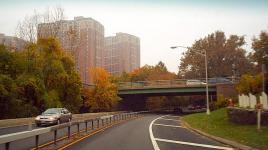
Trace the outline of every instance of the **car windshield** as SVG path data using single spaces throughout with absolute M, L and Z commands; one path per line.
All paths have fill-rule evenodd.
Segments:
M 41 114 L 56 114 L 60 113 L 60 109 L 54 108 L 50 109 L 48 109 L 44 112 Z

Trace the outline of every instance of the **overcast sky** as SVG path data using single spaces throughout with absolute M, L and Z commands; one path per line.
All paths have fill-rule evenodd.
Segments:
M 123 0 L 69 0 L 5 0 L 7 1 L 0 0 L 0 12 L 1 16 L 0 23 L 0 32 L 9 35 L 14 35 L 16 26 L 19 20 L 21 20 L 27 15 L 33 14 L 34 9 L 41 12 L 48 7 L 53 7 L 60 6 L 64 8 L 67 19 L 73 19 L 74 16 L 79 16 L 90 17 L 98 21 L 104 25 L 105 29 L 105 36 L 115 35 L 116 32 L 125 32 L 139 37 L 141 42 L 141 65 L 148 64 L 153 65 L 160 61 L 165 63 L 170 71 L 174 72 L 178 71 L 179 60 L 181 55 L 185 50 L 181 49 L 172 50 L 168 47 L 176 45 L 191 46 L 195 41 L 212 33 L 217 30 L 224 31 L 228 37 L 230 34 L 245 35 L 248 45 L 244 46 L 249 52 L 251 39 L 259 34 L 261 30 L 268 30 L 268 0 L 212 0 L 189 0 L 185 1 L 179 0 L 136 0 L 131 1 Z

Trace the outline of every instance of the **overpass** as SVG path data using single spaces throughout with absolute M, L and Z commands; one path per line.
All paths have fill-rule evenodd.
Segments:
M 177 80 L 166 80 L 148 81 L 126 82 L 119 82 L 118 85 L 118 96 L 123 97 L 127 97 L 136 95 L 149 96 L 182 96 L 201 95 L 205 95 L 206 93 L 206 83 L 203 83 L 205 82 L 187 84 L 187 80 L 179 79 L 175 79 Z M 232 96 L 236 95 L 234 84 L 230 82 L 226 83 L 210 84 L 208 86 L 209 95 L 217 95 L 221 94 L 228 97 L 228 96 Z

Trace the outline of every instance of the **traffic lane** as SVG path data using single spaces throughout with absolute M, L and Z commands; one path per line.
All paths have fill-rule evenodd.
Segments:
M 25 131 L 29 130 L 29 125 L 22 125 L 18 126 L 6 127 L 0 128 L 0 136 L 2 135 L 14 133 L 19 132 Z M 38 126 L 37 128 L 35 124 L 31 124 L 31 128 L 34 129 L 40 128 Z
M 109 149 L 114 150 L 154 150 L 150 139 L 149 130 L 149 126 L 152 120 L 160 116 L 158 115 L 146 115 L 146 116 L 139 118 L 134 119 L 122 124 L 116 125 L 106 130 L 91 137 L 87 138 L 82 141 L 67 148 L 67 150 L 89 150 L 87 149 L 94 150 L 105 150 Z
M 181 148 L 182 149 L 207 149 L 209 148 L 204 148 L 207 146 L 211 146 L 215 148 L 227 147 L 227 146 L 223 144 L 203 136 L 185 128 L 181 125 L 179 120 L 173 119 L 175 120 L 166 120 L 168 116 L 164 116 L 164 117 L 157 119 L 154 123 L 152 127 L 152 132 L 153 130 L 154 137 L 159 145 L 160 149 L 167 150 L 176 148 L 177 149 Z M 199 144 L 203 144 L 205 147 L 200 146 L 196 146 Z
M 0 136 L 2 135 L 14 133 L 18 132 L 29 131 L 29 129 L 32 129 L 32 130 L 35 129 L 47 127 L 49 126 L 47 125 L 48 126 L 44 125 L 40 127 L 38 127 L 34 124 L 30 124 L 31 127 L 29 128 L 29 124 L 25 125 L 22 125 L 7 127 L 0 128 Z M 76 120 L 78 120 L 77 118 Z
M 154 124 L 165 124 L 177 126 L 179 125 L 180 127 L 182 125 L 180 120 L 172 119 L 167 119 L 164 117 L 165 118 L 160 118 L 155 121 Z
M 189 142 L 194 143 L 201 143 L 205 144 L 222 146 L 224 145 L 220 143 L 208 138 L 194 132 L 183 127 L 179 123 L 173 127 L 171 127 L 175 124 L 172 124 L 172 126 L 160 126 L 163 125 L 171 125 L 167 123 L 160 124 L 158 120 L 153 124 L 158 124 L 160 125 L 153 125 L 153 130 L 152 128 L 155 137 L 157 138 L 166 139 L 172 140 Z
M 188 145 L 179 144 L 175 143 L 171 143 L 165 142 L 157 141 L 157 143 L 161 150 L 211 150 L 211 148 L 199 147 L 192 146 Z
M 33 137 L 29 138 L 28 138 L 16 141 L 10 143 L 10 150 L 18 150 L 29 149 L 35 146 L 35 138 Z M 54 132 L 48 132 L 50 133 L 46 133 L 39 136 L 39 145 L 41 145 L 51 141 L 54 139 Z M 67 136 L 68 132 L 68 128 L 62 128 L 64 129 L 59 129 L 57 133 L 57 137 L 60 138 L 66 136 Z M 77 126 L 71 126 L 71 134 L 76 133 L 78 129 Z M 81 129 L 79 130 L 84 130 L 85 128 L 85 124 L 80 124 L 79 128 Z M 0 146 L 0 150 L 4 150 L 4 144 L 1 144 Z M 91 123 L 88 124 L 88 129 L 91 129 L 92 127 Z M 97 123 L 95 120 L 94 124 L 94 128 L 97 128 Z M 104 120 L 104 124 L 106 123 Z M 101 123 L 100 121 L 100 125 L 102 125 Z

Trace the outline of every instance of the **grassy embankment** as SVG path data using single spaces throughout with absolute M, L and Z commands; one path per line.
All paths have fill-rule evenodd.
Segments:
M 224 108 L 212 112 L 209 116 L 204 113 L 193 114 L 189 115 L 183 117 L 183 120 L 187 122 L 188 124 L 194 128 L 198 129 L 209 134 L 227 139 L 241 143 L 255 148 L 262 149 L 268 149 L 268 126 L 262 126 L 261 131 L 256 130 L 256 125 L 240 125 L 229 122 L 227 116 L 226 109 Z

